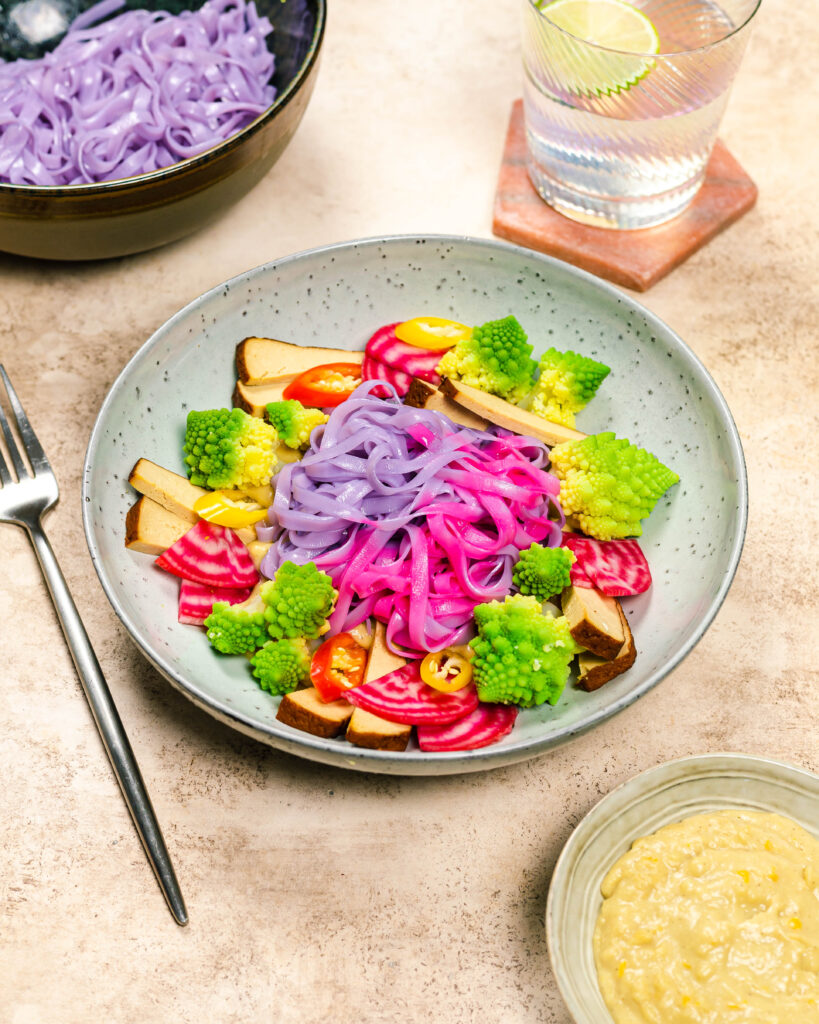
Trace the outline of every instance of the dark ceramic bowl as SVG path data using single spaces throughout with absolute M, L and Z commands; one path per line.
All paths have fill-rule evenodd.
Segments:
M 158 171 L 105 183 L 51 187 L 0 185 L 0 250 L 26 256 L 59 260 L 83 260 L 115 257 L 151 249 L 184 237 L 216 218 L 257 184 L 283 152 L 301 120 L 314 87 L 326 18 L 326 0 L 255 0 L 258 11 L 273 23 L 272 47 L 276 57 L 276 68 L 272 81 L 278 93 L 271 107 L 230 139 L 197 156 Z M 304 31 L 304 18 L 312 23 L 311 31 Z

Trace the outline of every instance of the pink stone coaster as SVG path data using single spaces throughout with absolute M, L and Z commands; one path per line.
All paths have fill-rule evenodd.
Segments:
M 513 104 L 495 199 L 493 218 L 493 233 L 512 242 L 556 257 L 622 286 L 639 291 L 645 291 L 752 207 L 757 197 L 757 187 L 722 143 L 717 141 L 707 168 L 704 184 L 689 207 L 672 221 L 656 227 L 629 231 L 620 231 L 583 225 L 561 215 L 543 201 L 529 179 L 526 168 L 526 147 L 522 99 Z

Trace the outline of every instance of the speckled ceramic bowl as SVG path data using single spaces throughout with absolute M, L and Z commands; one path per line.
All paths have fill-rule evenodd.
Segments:
M 599 889 L 607 872 L 635 840 L 692 815 L 735 808 L 784 814 L 819 838 L 819 778 L 810 772 L 771 760 L 734 753 L 725 753 L 686 758 L 664 764 L 633 778 L 610 793 L 591 810 L 573 832 L 560 855 L 553 874 L 547 903 L 546 920 L 547 940 L 552 965 L 563 999 L 577 1024 L 614 1024 L 597 985 L 592 943 L 594 928 L 602 901 Z
M 320 761 L 372 771 L 412 774 L 436 774 L 477 770 L 525 759 L 572 738 L 631 704 L 677 666 L 703 635 L 727 593 L 741 553 L 747 514 L 746 476 L 740 440 L 723 397 L 696 356 L 665 324 L 619 290 L 561 262 L 495 241 L 432 236 L 387 238 L 335 245 L 285 258 L 248 272 L 208 292 L 171 318 L 137 353 L 114 384 L 101 410 L 88 447 L 84 478 L 84 525 L 93 561 L 113 607 L 147 657 L 176 686 L 216 717 L 269 744 Z M 611 428 L 650 450 L 679 473 L 681 480 L 658 504 L 646 525 L 642 543 L 655 577 L 650 592 L 625 603 L 639 654 L 633 669 L 590 694 L 569 685 L 557 704 L 522 712 L 512 733 L 498 744 L 471 752 L 430 754 L 412 748 L 401 754 L 362 750 L 342 740 L 322 740 L 275 722 L 277 700 L 258 689 L 242 658 L 216 658 L 201 631 L 176 623 L 177 584 L 145 556 L 124 549 L 124 518 L 135 497 L 126 483 L 130 469 L 141 455 L 181 473 L 186 409 L 228 406 L 235 379 L 234 350 L 239 340 L 252 334 L 349 349 L 361 348 L 378 325 L 428 312 L 475 324 L 512 312 L 519 317 L 538 351 L 553 345 L 575 349 L 608 363 L 613 371 L 577 424 L 588 432 Z
M 159 171 L 110 182 L 60 187 L 14 186 L 0 183 L 0 250 L 25 256 L 59 260 L 84 260 L 114 257 L 147 250 L 183 238 L 216 218 L 257 184 L 282 154 L 301 121 L 315 83 L 326 17 L 326 0 L 300 0 L 295 4 L 272 0 L 257 0 L 257 9 L 275 25 L 270 42 L 277 58 L 273 81 L 278 93 L 271 107 L 234 136 L 202 154 Z M 300 15 L 312 20 L 312 30 L 303 39 Z

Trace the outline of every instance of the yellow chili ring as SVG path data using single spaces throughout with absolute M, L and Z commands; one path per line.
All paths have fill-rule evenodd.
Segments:
M 266 517 L 267 510 L 254 505 L 245 505 L 227 498 L 222 492 L 216 491 L 199 497 L 194 504 L 193 509 L 201 518 L 213 523 L 234 529 L 239 529 L 255 524 Z
M 472 333 L 472 328 L 461 323 L 440 317 L 422 316 L 398 324 L 395 329 L 396 337 L 401 341 L 419 348 L 443 351 L 470 337 Z
M 472 679 L 473 672 L 471 663 L 467 658 L 452 649 L 447 649 L 443 651 L 430 653 L 422 661 L 420 667 L 420 675 L 423 682 L 441 692 L 453 692 L 466 686 Z

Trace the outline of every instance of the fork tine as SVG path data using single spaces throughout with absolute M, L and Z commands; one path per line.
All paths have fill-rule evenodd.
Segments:
M 15 440 L 11 432 L 8 420 L 2 406 L 0 406 L 0 427 L 4 436 L 6 443 L 18 480 L 28 479 L 31 476 L 21 457 Z
M 20 401 L 2 364 L 0 364 L 0 371 L 26 452 L 31 463 L 35 475 L 42 471 L 51 472 L 50 464 L 27 417 Z M 23 466 L 16 447 L 13 443 L 5 416 L 2 416 L 2 426 L 19 478 L 21 471 L 28 475 Z
M 0 482 L 4 485 L 10 485 L 14 482 L 9 472 L 4 459 L 0 453 Z

